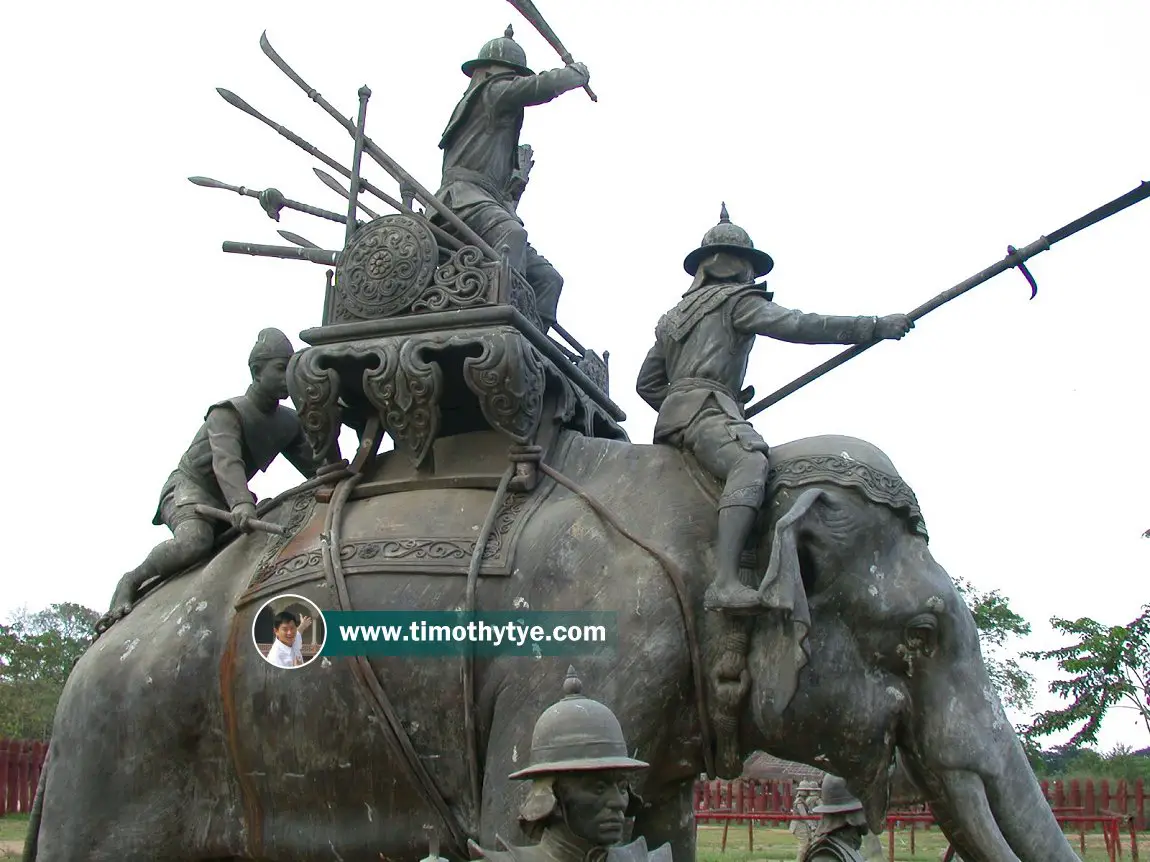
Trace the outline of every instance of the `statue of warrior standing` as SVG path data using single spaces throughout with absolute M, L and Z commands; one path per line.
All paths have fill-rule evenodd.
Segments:
M 296 412 L 278 403 L 289 396 L 285 370 L 295 350 L 286 335 L 276 328 L 262 329 L 247 361 L 253 380 L 244 395 L 218 402 L 207 409 L 205 420 L 162 489 L 153 523 L 170 527 L 174 537 L 155 547 L 140 566 L 124 575 L 117 586 L 109 611 L 96 626 L 100 632 L 130 611 L 140 586 L 152 578 L 167 579 L 209 553 L 218 535 L 231 526 L 248 533 L 255 514 L 255 500 L 246 483 L 258 472 L 266 470 L 281 452 L 307 479 L 315 476 L 321 463 L 310 446 Z M 195 511 L 197 504 L 230 511 L 231 523 L 207 519 Z
M 528 846 L 510 846 L 497 836 L 507 851 L 486 850 L 469 841 L 473 857 L 498 862 L 672 862 L 669 843 L 649 852 L 644 837 L 621 846 L 626 818 L 638 812 L 642 800 L 629 788 L 628 775 L 649 765 L 629 757 L 619 721 L 608 707 L 581 694 L 582 684 L 570 668 L 563 688 L 565 696 L 540 715 L 533 732 L 529 765 L 508 778 L 533 780 L 519 813 L 523 831 L 540 843 Z
M 480 51 L 478 57 L 463 64 L 462 69 L 472 80 L 446 126 L 439 145 L 444 151 L 442 184 L 436 196 L 495 250 L 508 245 L 511 267 L 524 274 L 535 295 L 538 312 L 546 327 L 553 325 L 564 279 L 527 241 L 527 232 L 515 211 L 522 188 L 517 188 L 512 176 L 521 168 L 519 139 L 526 107 L 547 103 L 566 91 L 580 88 L 590 80 L 586 67 L 580 63 L 536 74 L 527 68 L 525 51 L 512 39 L 513 31 L 509 25 L 504 36 L 487 42 Z M 442 217 L 435 213 L 431 221 L 443 225 Z
M 812 344 L 862 344 L 878 339 L 899 339 L 914 326 L 907 316 L 898 314 L 880 318 L 807 314 L 775 304 L 771 294 L 753 280 L 767 274 L 774 265 L 769 255 L 755 248 L 747 232 L 731 223 L 724 203 L 719 224 L 705 234 L 701 246 L 686 257 L 683 268 L 695 279 L 677 306 L 660 319 L 655 332 L 656 340 L 641 368 L 637 383 L 638 394 L 659 413 L 654 433 L 654 443 L 667 442 L 692 452 L 702 466 L 726 484 L 720 497 L 716 553 L 717 574 L 704 598 L 707 609 L 748 613 L 763 607 L 757 591 L 743 584 L 738 575 L 740 559 L 764 496 L 768 472 L 767 445 L 743 414 L 743 408 L 753 395 L 753 388 L 741 390 L 749 356 L 757 335 L 789 342 Z
M 863 839 L 868 832 L 862 804 L 849 790 L 842 778 L 828 774 L 823 779 L 820 805 L 814 808 L 812 812 L 821 816 L 803 862 L 867 862 L 861 850 Z

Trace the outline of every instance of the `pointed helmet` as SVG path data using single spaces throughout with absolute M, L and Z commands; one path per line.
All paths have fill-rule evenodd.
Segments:
M 582 684 L 570 667 L 563 686 L 565 696 L 542 713 L 534 728 L 529 766 L 508 776 L 512 779 L 527 779 L 555 773 L 646 768 L 648 764 L 629 757 L 619 721 L 608 707 L 581 694 Z
M 823 780 L 821 788 L 821 804 L 813 809 L 811 813 L 824 814 L 845 813 L 863 810 L 863 805 L 849 790 L 844 779 L 827 773 Z
M 773 260 L 769 255 L 756 249 L 748 233 L 743 228 L 731 223 L 724 201 L 721 208 L 720 222 L 705 233 L 699 248 L 689 254 L 684 261 L 684 270 L 694 277 L 701 262 L 710 255 L 719 252 L 728 252 L 739 256 L 752 263 L 755 269 L 755 278 L 765 275 L 773 268 Z
M 265 328 L 259 333 L 257 340 L 249 355 L 248 363 L 250 367 L 258 362 L 279 358 L 291 359 L 295 352 L 291 342 L 283 332 L 275 328 Z
M 469 78 L 478 66 L 489 64 L 494 64 L 510 68 L 525 76 L 535 74 L 526 65 L 526 56 L 524 50 L 513 39 L 513 27 L 508 24 L 503 37 L 490 40 L 481 48 L 477 58 L 463 63 L 462 70 Z

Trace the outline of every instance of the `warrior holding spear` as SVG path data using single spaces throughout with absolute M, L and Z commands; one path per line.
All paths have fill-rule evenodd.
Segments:
M 584 87 L 589 80 L 588 68 L 579 62 L 535 75 L 526 65 L 526 53 L 513 39 L 513 30 L 509 25 L 503 37 L 486 42 L 476 58 L 463 64 L 462 69 L 472 80 L 445 128 L 439 145 L 444 151 L 442 183 L 436 196 L 493 248 L 509 247 L 511 267 L 524 273 L 535 295 L 538 312 L 546 328 L 554 325 L 563 279 L 556 269 L 530 245 L 522 220 L 517 216 L 513 175 L 520 166 L 520 135 L 526 107 L 550 102 L 564 92 Z M 442 217 L 435 213 L 431 222 L 443 224 Z

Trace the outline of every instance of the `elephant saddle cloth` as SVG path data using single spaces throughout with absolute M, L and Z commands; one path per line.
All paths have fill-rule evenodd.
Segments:
M 865 862 L 865 858 L 859 850 L 852 847 L 832 834 L 824 836 L 811 844 L 802 862 Z
M 540 844 L 525 846 L 511 846 L 505 851 L 493 851 L 472 846 L 473 855 L 477 853 L 490 862 L 673 862 L 670 844 L 664 844 L 652 851 L 648 850 L 645 838 L 641 837 L 625 845 L 591 848 L 577 847 L 552 835 L 549 829 Z

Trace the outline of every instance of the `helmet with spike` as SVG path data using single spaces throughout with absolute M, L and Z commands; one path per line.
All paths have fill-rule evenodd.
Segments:
M 534 728 L 529 766 L 508 776 L 512 779 L 533 778 L 557 773 L 605 770 L 629 770 L 646 768 L 648 763 L 629 758 L 620 723 L 612 711 L 603 704 L 582 695 L 582 685 L 573 668 L 569 668 L 563 687 L 565 696 L 542 713 Z
M 727 252 L 742 257 L 754 265 L 756 278 L 766 275 L 773 267 L 773 260 L 769 255 L 756 249 L 748 233 L 742 228 L 732 223 L 724 201 L 721 207 L 720 222 L 704 234 L 700 247 L 690 253 L 684 260 L 684 268 L 689 275 L 695 275 L 701 262 L 710 255 L 719 252 Z
M 463 72 L 470 77 L 476 68 L 483 65 L 493 64 L 510 68 L 525 76 L 535 74 L 526 65 L 526 56 L 524 50 L 513 39 L 513 27 L 509 24 L 505 31 L 504 36 L 488 41 L 480 50 L 477 58 L 466 62 L 461 67 Z

